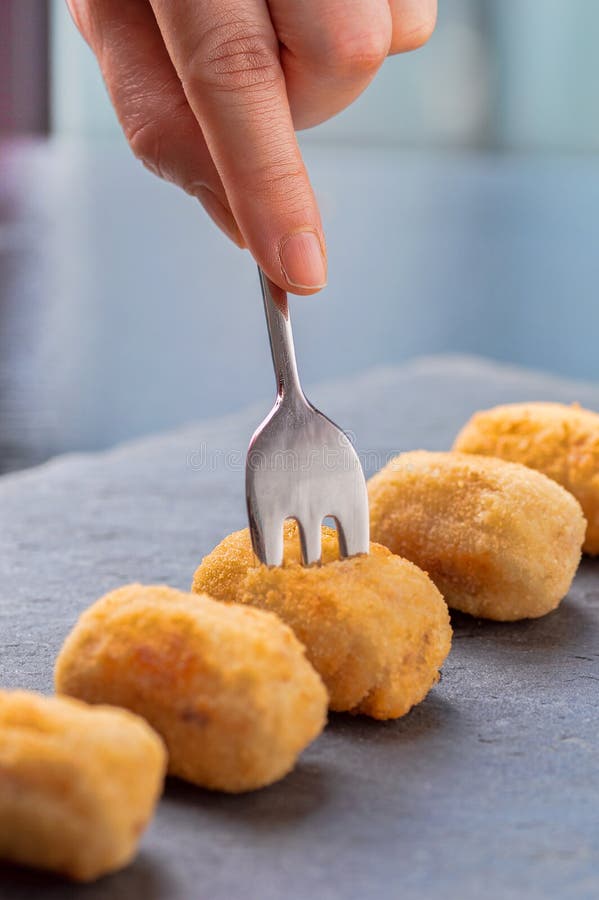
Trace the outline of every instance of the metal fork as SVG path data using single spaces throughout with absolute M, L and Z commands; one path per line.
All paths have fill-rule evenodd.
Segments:
M 341 557 L 369 551 L 369 522 L 366 484 L 360 461 L 348 437 L 307 400 L 299 381 L 286 293 L 271 282 L 259 268 L 259 274 L 277 383 L 277 397 L 274 407 L 253 435 L 246 459 L 246 497 L 252 546 L 260 561 L 268 565 L 281 565 L 283 561 L 283 521 L 294 517 L 298 523 L 303 563 L 308 564 L 319 562 L 321 557 L 321 525 L 325 517 L 333 517 L 336 522 Z

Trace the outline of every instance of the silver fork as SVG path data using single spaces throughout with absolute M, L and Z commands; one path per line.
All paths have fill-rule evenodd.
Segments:
M 268 565 L 281 565 L 283 561 L 283 521 L 289 517 L 297 520 L 304 564 L 317 563 L 321 557 L 321 525 L 324 518 L 330 516 L 336 520 L 341 557 L 369 551 L 369 522 L 366 484 L 360 461 L 348 437 L 307 400 L 299 382 L 286 294 L 259 271 L 274 366 L 277 382 L 277 397 L 274 407 L 253 435 L 246 459 L 246 497 L 252 546 L 260 561 Z

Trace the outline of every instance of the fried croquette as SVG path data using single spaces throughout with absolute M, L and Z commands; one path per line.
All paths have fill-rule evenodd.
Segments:
M 300 752 L 322 731 L 326 720 L 327 694 L 320 678 L 306 659 L 304 649 L 289 629 L 273 615 L 238 606 L 227 607 L 205 595 L 199 596 L 164 587 L 133 584 L 119 588 L 96 602 L 82 616 L 66 640 L 56 663 L 56 690 L 94 703 L 107 702 L 130 709 L 144 717 L 164 737 L 169 753 L 169 772 L 200 786 L 234 793 L 260 788 L 285 776 L 293 767 Z
M 555 608 L 567 593 L 580 559 L 586 524 L 579 503 L 551 479 L 525 466 L 488 457 L 456 453 L 417 451 L 399 455 L 368 481 L 372 537 L 426 570 L 444 596 L 450 607 L 484 618 L 507 621 L 539 617 Z
M 140 836 L 151 817 L 162 788 L 166 764 L 166 752 L 162 741 L 143 720 L 127 711 L 103 706 L 92 707 L 70 698 L 47 697 L 24 691 L 0 691 L 0 858 L 19 864 L 50 870 L 78 881 L 89 881 L 125 866 L 135 854 Z
M 587 520 L 587 528 L 583 551 L 593 555 L 599 554 L 599 414 L 579 407 L 553 403 L 534 402 L 500 406 L 476 413 L 457 436 L 454 447 L 457 451 L 497 457 L 514 462 L 518 462 L 537 470 L 556 481 L 577 498 Z
M 331 710 L 366 714 L 378 719 L 398 718 L 423 699 L 438 679 L 438 672 L 450 649 L 451 631 L 447 607 L 441 595 L 427 576 L 414 565 L 373 543 L 370 554 L 340 559 L 336 531 L 322 527 L 322 565 L 302 566 L 297 525 L 289 520 L 284 526 L 285 561 L 283 567 L 268 567 L 258 563 L 253 553 L 247 529 L 232 534 L 223 540 L 202 562 L 195 574 L 193 588 L 196 592 L 206 591 L 219 600 L 253 606 L 272 611 L 289 625 L 306 648 L 308 659 L 320 674 L 329 692 Z

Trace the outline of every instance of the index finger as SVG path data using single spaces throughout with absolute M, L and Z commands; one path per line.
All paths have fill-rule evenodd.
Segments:
M 270 278 L 284 289 L 300 293 L 311 293 L 326 284 L 326 256 L 319 212 L 296 139 L 279 58 L 277 38 L 264 0 L 222 0 L 206 3 L 195 0 L 150 0 L 164 40 L 189 102 L 200 125 L 224 186 L 230 206 L 246 242 L 258 262 Z

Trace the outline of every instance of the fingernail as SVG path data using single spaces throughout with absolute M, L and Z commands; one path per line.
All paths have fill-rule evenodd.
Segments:
M 197 188 L 194 192 L 202 204 L 208 214 L 219 228 L 225 232 L 236 245 L 242 249 L 247 248 L 238 226 L 232 214 L 211 190 L 203 186 Z
M 326 264 L 320 241 L 315 231 L 311 230 L 306 230 L 293 233 L 284 239 L 280 246 L 279 258 L 283 274 L 289 284 L 298 288 L 312 290 L 325 287 L 327 279 Z

